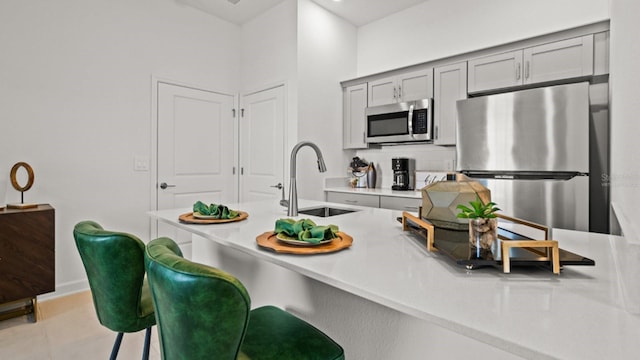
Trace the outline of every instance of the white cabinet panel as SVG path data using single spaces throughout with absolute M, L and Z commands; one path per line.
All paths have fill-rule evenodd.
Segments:
M 439 145 L 456 145 L 456 123 L 458 118 L 456 104 L 457 100 L 463 99 L 467 99 L 467 62 L 463 62 L 436 68 L 434 72 L 434 144 Z
M 469 93 L 500 89 L 509 87 L 567 79 L 593 75 L 594 69 L 594 44 L 593 33 L 585 36 L 563 40 L 526 48 L 519 50 L 469 60 L 468 77 L 468 89 Z
M 565 40 L 528 48 L 524 49 L 524 84 L 535 83 L 548 81 L 593 75 L 593 35 L 588 35 L 582 37 Z
M 375 106 L 422 99 L 433 97 L 433 68 L 413 71 L 390 77 L 375 80 L 368 82 L 368 106 Z
M 397 94 L 397 90 L 395 82 L 395 78 L 386 78 L 368 82 L 368 106 L 375 106 L 389 104 L 397 102 L 398 95 Z
M 433 97 L 433 69 L 428 69 L 404 74 L 398 77 L 397 85 L 398 87 L 398 92 L 400 96 L 400 101 L 408 101 L 424 99 Z
M 366 118 L 365 111 L 367 105 L 367 83 L 346 87 L 343 91 L 343 149 L 351 149 L 368 148 L 365 139 Z
M 522 66 L 522 50 L 517 51 L 508 52 L 470 60 L 468 63 L 468 88 L 469 93 L 493 89 L 496 89 L 520 85 L 522 84 L 521 70 Z

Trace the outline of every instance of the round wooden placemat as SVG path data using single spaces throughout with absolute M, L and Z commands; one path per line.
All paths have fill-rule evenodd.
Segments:
M 353 239 L 351 236 L 343 232 L 337 232 L 338 237 L 328 243 L 320 245 L 308 246 L 292 245 L 281 242 L 276 238 L 276 234 L 272 231 L 268 231 L 256 237 L 257 244 L 261 247 L 280 253 L 297 254 L 314 254 L 335 252 L 349 247 L 352 245 Z
M 231 219 L 199 219 L 194 217 L 192 212 L 186 213 L 179 216 L 179 220 L 186 223 L 197 224 L 214 224 L 234 222 L 240 221 L 244 220 L 248 218 L 248 213 L 242 211 L 238 211 L 239 216 Z

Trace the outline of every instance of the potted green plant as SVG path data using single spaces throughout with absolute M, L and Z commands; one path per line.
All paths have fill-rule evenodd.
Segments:
M 497 260 L 501 259 L 500 246 L 497 235 L 497 217 L 496 212 L 500 210 L 493 201 L 485 204 L 478 196 L 475 201 L 470 201 L 468 206 L 460 204 L 456 207 L 460 211 L 457 215 L 458 218 L 465 218 L 469 219 L 470 258 L 474 259 L 492 259 Z

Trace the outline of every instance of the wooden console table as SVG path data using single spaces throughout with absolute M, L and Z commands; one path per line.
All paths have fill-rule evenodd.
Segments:
M 0 313 L 0 320 L 22 315 L 32 314 L 33 322 L 37 321 L 37 295 L 55 291 L 55 209 L 47 204 L 41 204 L 36 207 L 27 209 L 8 209 L 0 210 L 0 308 L 9 310 Z

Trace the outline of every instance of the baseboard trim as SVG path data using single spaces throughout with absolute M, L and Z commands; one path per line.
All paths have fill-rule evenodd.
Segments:
M 42 301 L 49 300 L 61 297 L 88 290 L 89 288 L 88 280 L 84 279 L 85 280 L 80 280 L 63 284 L 57 284 L 54 292 L 38 296 L 38 301 Z

